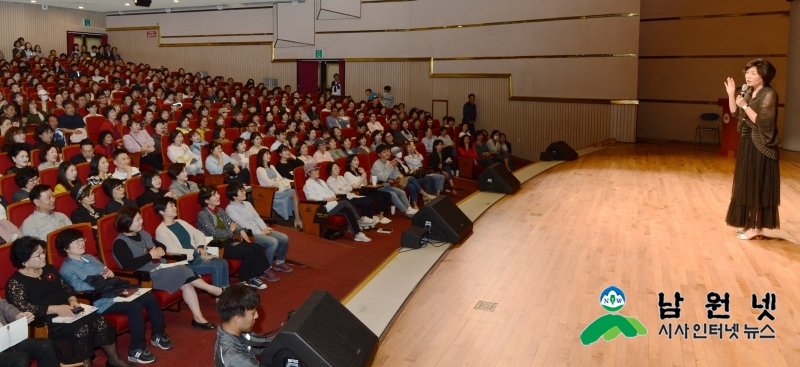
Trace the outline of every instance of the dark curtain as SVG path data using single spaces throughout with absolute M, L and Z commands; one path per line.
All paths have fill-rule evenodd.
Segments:
M 339 72 L 340 80 L 342 88 L 342 97 L 346 96 L 347 94 L 346 90 L 345 67 L 345 59 L 344 61 L 343 59 L 338 61 L 339 65 Z
M 319 77 L 318 72 L 320 63 L 317 61 L 297 61 L 298 84 L 297 91 L 302 94 L 309 93 L 315 94 L 318 92 L 319 84 Z
M 102 43 L 101 43 L 103 46 L 108 44 L 108 36 L 107 34 L 103 34 L 102 37 Z
M 75 34 L 71 32 L 67 32 L 67 49 L 65 53 L 69 56 L 71 54 L 73 47 L 75 38 Z

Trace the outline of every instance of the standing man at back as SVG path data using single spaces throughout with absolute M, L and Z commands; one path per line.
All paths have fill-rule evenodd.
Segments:
M 475 132 L 475 128 L 474 124 L 476 120 L 477 116 L 477 112 L 475 102 L 475 94 L 469 94 L 468 98 L 468 102 L 464 104 L 463 111 L 463 116 L 462 123 L 467 123 L 469 127 L 470 135 L 474 136 Z

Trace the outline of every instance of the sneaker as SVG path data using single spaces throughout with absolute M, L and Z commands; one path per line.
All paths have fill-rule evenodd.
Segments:
M 246 282 L 246 285 L 254 288 L 262 290 L 267 288 L 267 286 L 257 278 L 252 278 Z
M 280 278 L 276 276 L 274 272 L 270 269 L 267 269 L 260 277 L 260 279 L 270 282 L 276 282 L 281 279 Z
M 369 227 L 373 225 L 374 225 L 374 223 L 371 218 L 365 217 L 361 217 L 358 221 L 359 226 L 364 227 Z
M 174 347 L 173 343 L 166 334 L 161 334 L 163 335 L 156 335 L 151 338 L 151 343 L 152 345 L 162 349 L 163 350 L 168 350 Z
M 129 350 L 128 355 L 128 361 L 131 362 L 143 364 L 147 364 L 155 362 L 157 358 L 154 354 L 145 349 L 141 349 L 139 350 Z
M 364 242 L 371 242 L 371 239 L 366 236 L 363 232 L 358 232 L 360 233 L 356 234 L 354 239 L 355 241 Z
M 385 217 L 384 217 L 378 221 L 378 223 L 383 224 L 388 224 L 392 222 L 389 218 Z
M 409 217 L 413 217 L 418 211 L 419 210 L 409 207 L 408 208 L 405 212 L 405 214 Z
M 294 270 L 285 263 L 280 263 L 282 264 L 276 264 L 273 266 L 273 270 L 276 271 L 288 273 L 294 272 L 292 271 Z

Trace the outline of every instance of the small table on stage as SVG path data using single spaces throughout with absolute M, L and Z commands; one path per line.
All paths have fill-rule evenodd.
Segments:
M 729 109 L 729 102 L 727 98 L 720 98 L 718 101 L 718 106 L 722 107 L 721 120 L 721 146 L 718 152 L 721 156 L 736 157 L 737 151 L 741 136 L 737 130 L 737 122 Z

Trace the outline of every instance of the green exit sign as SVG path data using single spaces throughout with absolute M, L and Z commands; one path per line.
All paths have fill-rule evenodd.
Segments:
M 323 57 L 323 51 L 322 49 L 319 49 L 315 50 L 315 58 L 320 59 L 324 58 Z
M 83 21 L 83 26 L 86 27 L 91 27 L 91 19 L 84 18 Z

